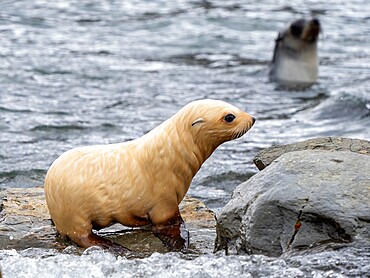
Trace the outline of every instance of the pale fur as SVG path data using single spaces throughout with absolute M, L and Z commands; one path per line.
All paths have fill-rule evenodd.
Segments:
M 138 139 L 122 143 L 75 148 L 64 153 L 53 163 L 47 173 L 45 180 L 45 190 L 48 209 L 59 233 L 72 239 L 91 233 L 92 224 L 102 227 L 107 226 L 114 222 L 118 222 L 127 226 L 140 226 L 150 223 L 149 219 L 153 213 L 159 219 L 165 219 L 181 201 L 188 190 L 192 179 L 203 163 L 219 145 L 242 135 L 253 125 L 254 120 L 250 115 L 231 105 L 221 101 L 213 100 L 199 100 L 191 103 L 182 108 L 179 112 L 145 135 Z M 237 117 L 231 124 L 223 121 L 224 116 L 231 113 Z

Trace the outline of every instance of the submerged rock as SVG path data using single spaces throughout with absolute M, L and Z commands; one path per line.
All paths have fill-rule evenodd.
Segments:
M 355 152 L 361 154 L 365 154 L 370 155 L 370 142 L 365 140 L 357 139 L 334 137 L 324 137 L 322 138 L 316 138 L 300 142 L 284 145 L 275 146 L 262 150 L 253 160 L 258 169 L 262 170 L 273 162 L 277 158 L 281 156 L 282 154 L 295 151 L 308 150 L 336 151 L 344 151 Z
M 218 218 L 217 229 L 217 236 L 215 250 L 221 250 L 225 249 L 233 253 L 265 254 L 271 256 L 278 256 L 287 251 L 309 248 L 320 244 L 337 242 L 342 243 L 351 242 L 357 237 L 370 239 L 370 156 L 349 152 L 311 151 L 290 152 L 282 155 L 262 171 L 258 173 L 246 182 L 238 186 L 234 192 L 231 201 L 222 209 Z
M 1 201 L 0 222 L 0 249 L 10 249 L 23 250 L 31 247 L 36 248 L 43 248 L 63 251 L 69 253 L 81 253 L 84 249 L 70 246 L 74 246 L 71 242 L 58 236 L 55 227 L 53 226 L 46 206 L 44 192 L 43 188 L 18 188 L 8 189 L 0 192 Z M 186 196 L 180 205 L 180 210 L 183 218 L 190 232 L 190 252 L 201 253 L 212 252 L 214 243 L 216 222 L 214 213 L 206 207 L 203 203 L 196 199 Z M 149 227 L 137 228 L 135 229 L 116 224 L 108 228 L 98 231 L 103 236 L 109 238 L 127 247 L 139 256 L 146 256 L 156 252 L 167 252 L 167 250 L 159 239 L 152 234 Z

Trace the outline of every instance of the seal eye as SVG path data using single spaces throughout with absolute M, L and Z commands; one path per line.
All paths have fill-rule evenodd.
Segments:
M 228 114 L 224 117 L 224 121 L 227 123 L 229 123 L 233 122 L 236 117 L 236 116 L 232 114 Z
M 293 24 L 290 28 L 290 32 L 292 32 L 292 35 L 297 38 L 299 38 L 300 34 L 301 35 L 303 27 L 302 29 L 302 26 L 301 26 L 297 24 Z

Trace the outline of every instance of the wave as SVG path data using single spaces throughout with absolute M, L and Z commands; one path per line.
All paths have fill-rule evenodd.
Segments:
M 43 185 L 43 180 L 47 170 L 41 169 L 30 169 L 28 170 L 16 170 L 5 172 L 0 172 L 0 189 L 11 188 L 27 188 L 39 186 Z
M 309 119 L 316 120 L 330 120 L 337 121 L 345 119 L 352 121 L 355 119 L 362 119 L 370 117 L 370 109 L 369 105 L 365 99 L 356 96 L 351 94 L 344 93 L 340 93 L 325 100 L 318 105 L 311 109 L 307 110 L 302 113 L 306 117 L 307 115 Z
M 266 61 L 249 58 L 245 58 L 235 54 L 223 53 L 194 53 L 192 54 L 186 54 L 174 55 L 164 59 L 163 61 L 176 64 L 183 64 L 188 65 L 201 66 L 213 68 L 226 68 L 247 65 L 268 65 L 269 61 Z
M 62 131 L 79 130 L 83 130 L 87 129 L 87 127 L 76 125 L 64 125 L 60 126 L 52 125 L 38 125 L 40 126 L 36 126 L 30 129 L 30 131 Z

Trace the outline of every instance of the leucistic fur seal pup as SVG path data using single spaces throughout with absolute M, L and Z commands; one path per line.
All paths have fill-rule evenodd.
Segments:
M 81 247 L 87 247 L 98 245 L 116 252 L 124 252 L 125 248 L 92 232 L 92 229 L 99 229 L 117 222 L 129 227 L 137 227 L 150 224 L 153 232 L 170 250 L 180 250 L 188 247 L 189 236 L 179 212 L 178 206 L 188 190 L 194 176 L 205 161 L 221 143 L 240 137 L 250 129 L 255 121 L 253 117 L 232 105 L 219 100 L 204 99 L 189 103 L 170 118 L 140 138 L 123 143 L 91 146 L 75 148 L 64 153 L 54 161 L 47 173 L 45 180 L 45 191 L 47 206 L 59 234 L 67 237 Z
M 270 80 L 287 85 L 310 85 L 316 82 L 318 77 L 318 67 L 317 46 L 318 38 L 320 31 L 320 22 L 316 19 L 308 20 L 300 19 L 293 22 L 284 30 L 279 33 L 275 43 L 275 47 L 272 62 L 270 69 Z

